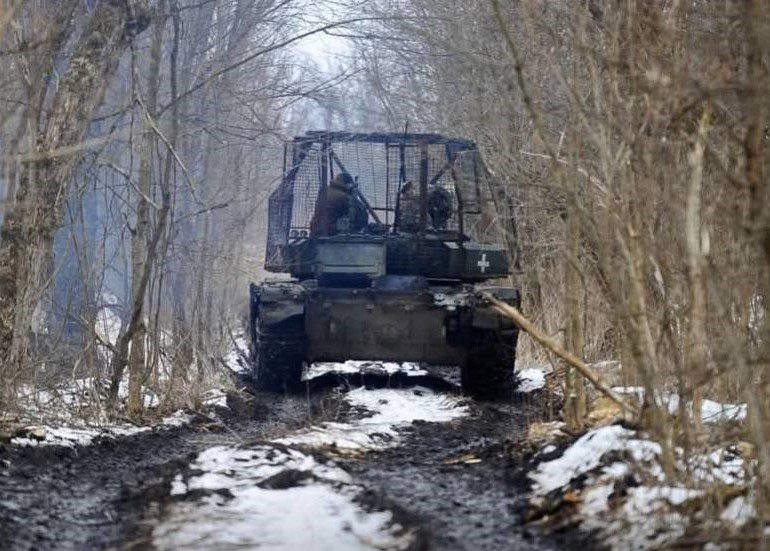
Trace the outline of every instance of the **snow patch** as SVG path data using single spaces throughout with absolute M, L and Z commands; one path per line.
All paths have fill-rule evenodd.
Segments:
M 302 378 L 303 381 L 308 381 L 330 373 L 341 374 L 374 374 L 378 375 L 391 376 L 397 373 L 409 376 L 425 376 L 429 374 L 426 370 L 420 367 L 419 364 L 408 362 L 403 363 L 393 362 L 363 361 L 349 360 L 345 362 L 320 362 L 311 364 L 305 371 Z
M 351 451 L 373 449 L 381 449 L 393 446 L 398 440 L 398 428 L 409 425 L 415 421 L 438 422 L 447 422 L 467 415 L 469 411 L 460 398 L 439 394 L 422 387 L 407 390 L 399 389 L 388 389 L 368 390 L 362 387 L 347 393 L 345 400 L 351 406 L 369 411 L 373 415 L 347 423 L 329 422 L 303 430 L 292 436 L 278 440 L 282 444 L 315 447 L 333 447 L 338 450 Z
M 240 335 L 234 338 L 234 345 L 226 356 L 224 360 L 227 366 L 232 372 L 242 374 L 247 374 L 251 369 L 246 358 L 244 357 L 244 353 L 249 350 L 249 345 L 244 335 Z
M 678 468 L 682 471 L 689 471 L 697 482 L 707 484 L 713 484 L 717 483 L 729 485 L 737 485 L 747 482 L 747 466 L 744 460 L 737 451 L 731 448 L 715 450 L 706 454 L 697 454 L 685 460 L 679 461 Z
M 635 432 L 617 425 L 612 425 L 589 431 L 566 450 L 562 456 L 554 460 L 542 463 L 532 472 L 528 476 L 533 482 L 533 490 L 536 494 L 543 495 L 569 484 L 572 480 L 585 474 L 600 466 L 602 457 L 607 453 L 614 450 L 630 452 L 635 459 L 641 461 L 651 461 L 662 452 L 659 445 L 650 441 L 635 438 Z
M 180 474 L 172 483 L 172 493 L 178 500 L 170 506 L 169 514 L 153 531 L 153 544 L 159 550 L 182 549 L 267 548 L 273 550 L 320 549 L 351 550 L 383 549 L 388 550 L 406 549 L 412 542 L 412 535 L 393 521 L 392 513 L 388 511 L 367 512 L 354 500 L 364 489 L 352 484 L 348 473 L 334 465 L 321 463 L 312 457 L 292 449 L 266 444 L 247 448 L 217 447 L 204 451 L 191 465 L 191 472 L 199 473 L 185 480 Z M 196 500 L 182 500 L 187 493 L 195 490 L 210 492 L 204 498 Z
M 91 444 L 99 437 L 113 438 L 121 436 L 128 436 L 151 430 L 150 427 L 138 427 L 130 425 L 118 425 L 106 427 L 85 427 L 81 428 L 69 427 L 53 427 L 45 425 L 26 429 L 28 434 L 34 434 L 34 437 L 26 436 L 16 437 L 11 440 L 12 445 L 25 446 L 39 446 L 48 445 L 68 447 L 86 446 Z
M 741 422 L 745 421 L 747 414 L 747 404 L 725 404 L 711 400 L 706 399 L 702 401 L 701 418 L 704 423 L 737 422 Z M 671 415 L 675 415 L 679 413 L 680 405 L 680 396 L 673 392 L 668 392 L 662 391 L 655 394 L 657 403 Z M 640 402 L 644 399 L 645 391 L 643 387 L 614 387 L 613 390 L 619 394 L 631 395 L 636 397 Z M 692 412 L 692 402 L 686 404 L 688 411 Z
M 153 545 L 160 550 L 196 549 L 211 550 L 238 548 L 282 550 L 316 549 L 353 550 L 404 550 L 413 543 L 413 534 L 395 522 L 391 511 L 365 510 L 357 501 L 365 489 L 355 484 L 348 473 L 331 462 L 325 462 L 288 445 L 315 447 L 334 447 L 338 450 L 358 450 L 377 449 L 393 445 L 398 441 L 398 428 L 416 421 L 446 422 L 468 414 L 468 407 L 458 398 L 438 394 L 420 387 L 412 389 L 356 389 L 347 393 L 344 398 L 350 407 L 364 411 L 370 416 L 347 423 L 324 423 L 270 443 L 245 446 L 217 446 L 204 451 L 191 463 L 187 476 L 179 474 L 171 483 L 172 502 L 163 520 L 153 530 Z
M 597 533 L 610 548 L 643 550 L 669 546 L 684 534 L 689 520 L 679 510 L 692 500 L 697 507 L 701 498 L 709 499 L 711 489 L 715 486 L 745 487 L 752 460 L 742 457 L 740 444 L 689 456 L 679 447 L 672 450 L 675 469 L 688 481 L 687 485 L 677 485 L 667 481 L 660 463 L 662 449 L 659 444 L 646 438 L 641 433 L 616 425 L 590 430 L 565 449 L 561 457 L 540 463 L 528 476 L 532 480 L 530 506 L 550 513 L 556 505 L 568 503 L 577 505 L 566 512 L 586 531 Z M 734 528 L 742 526 L 757 515 L 751 497 L 735 497 L 721 513 L 718 519 Z M 549 444 L 536 457 L 555 451 Z
M 720 516 L 720 520 L 731 523 L 740 528 L 756 517 L 757 513 L 753 498 L 745 496 L 738 496 L 732 500 L 722 512 Z
M 702 406 L 702 417 L 704 422 L 711 423 L 730 421 L 740 422 L 745 421 L 747 414 L 747 404 L 724 404 L 708 400 L 704 400 Z
M 545 377 L 550 371 L 543 367 L 535 367 L 518 370 L 516 374 L 519 382 L 517 387 L 517 391 L 523 393 L 530 393 L 544 388 L 546 383 Z
M 211 389 L 204 394 L 203 401 L 203 405 L 211 407 L 218 407 L 227 408 L 227 393 L 220 389 Z
M 160 424 L 164 426 L 174 427 L 178 427 L 183 426 L 190 424 L 193 420 L 195 416 L 178 409 L 177 411 L 166 417 L 162 419 Z
M 154 428 L 173 427 L 179 427 L 191 423 L 195 417 L 180 410 L 164 418 L 156 426 L 138 426 L 127 424 L 106 424 L 95 426 L 83 425 L 78 427 L 70 426 L 57 427 L 46 425 L 28 426 L 24 431 L 27 435 L 11 438 L 11 444 L 21 446 L 53 446 L 74 447 L 92 445 L 97 438 L 116 438 L 130 436 L 150 431 Z
M 31 423 L 55 422 L 64 423 L 70 422 L 82 414 L 92 420 L 107 424 L 108 420 L 104 406 L 111 383 L 106 379 L 91 377 L 81 377 L 62 381 L 45 389 L 37 389 L 31 385 L 21 385 L 18 394 L 18 403 L 25 420 Z M 158 407 L 159 397 L 153 392 L 145 388 L 141 390 L 144 408 Z M 120 382 L 118 390 L 118 400 L 123 401 L 127 400 L 129 394 L 128 381 L 125 379 Z
M 702 491 L 688 488 L 667 486 L 641 486 L 634 488 L 629 488 L 627 500 L 624 505 L 625 513 L 630 517 L 640 515 L 644 516 L 649 515 L 660 509 L 659 503 L 666 502 L 675 506 L 681 505 L 689 500 L 703 495 Z
M 584 513 L 593 517 L 605 513 L 609 510 L 609 498 L 614 491 L 613 484 L 600 484 L 587 489 L 582 496 L 583 500 L 581 508 Z
M 236 487 L 243 482 L 258 482 L 288 470 L 299 471 L 311 475 L 315 478 L 329 482 L 351 483 L 349 475 L 341 469 L 317 462 L 314 458 L 296 450 L 269 445 L 262 445 L 248 448 L 236 448 L 228 446 L 216 446 L 203 451 L 190 466 L 192 472 L 202 472 L 184 481 L 180 474 L 175 480 L 176 488 L 170 495 L 180 495 L 192 490 L 215 490 Z

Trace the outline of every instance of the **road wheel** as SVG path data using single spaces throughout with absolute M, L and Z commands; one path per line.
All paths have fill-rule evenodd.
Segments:
M 471 337 L 471 343 L 468 349 L 468 356 L 465 364 L 461 370 L 461 382 L 463 391 L 476 399 L 502 399 L 509 398 L 514 390 L 515 382 L 514 370 L 518 333 L 517 329 L 507 335 L 501 335 L 494 331 L 475 330 Z

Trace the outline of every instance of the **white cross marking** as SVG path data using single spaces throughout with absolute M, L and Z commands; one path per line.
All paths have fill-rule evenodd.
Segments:
M 490 263 L 488 262 L 486 257 L 486 253 L 483 253 L 481 259 L 477 264 L 481 272 L 481 273 L 485 273 L 486 269 L 490 267 Z

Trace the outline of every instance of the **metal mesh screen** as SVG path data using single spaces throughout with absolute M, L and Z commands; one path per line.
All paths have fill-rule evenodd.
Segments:
M 400 186 L 404 182 L 412 181 L 417 186 L 420 181 L 420 169 L 423 147 L 427 154 L 429 187 L 440 186 L 447 190 L 452 198 L 454 211 L 446 229 L 457 230 L 459 225 L 455 185 L 463 198 L 463 209 L 472 227 L 479 223 L 472 215 L 479 213 L 479 191 L 475 152 L 468 143 L 408 139 L 400 140 L 398 136 L 387 138 L 374 138 L 370 135 L 355 135 L 348 139 L 327 138 L 322 133 L 316 137 L 300 138 L 291 144 L 283 184 L 270 196 L 267 252 L 268 260 L 279 255 L 281 246 L 294 239 L 307 238 L 321 185 L 327 185 L 336 174 L 347 171 L 357 183 L 359 189 L 383 224 L 393 225 Z M 455 159 L 453 164 L 448 163 L 451 150 Z
M 428 164 L 427 178 L 430 190 L 435 186 L 444 188 L 453 199 L 453 215 L 449 222 L 447 229 L 452 230 L 458 229 L 457 203 L 454 186 L 455 182 L 452 176 L 452 167 L 448 160 L 446 146 L 442 144 L 428 144 L 426 148 Z M 419 185 L 420 177 L 420 167 L 422 156 L 421 146 L 417 145 L 409 145 L 404 147 L 404 181 Z M 401 162 L 400 144 L 389 144 L 390 153 L 388 157 L 389 163 L 389 174 L 395 175 L 395 186 L 391 186 L 390 195 L 390 204 L 394 207 L 397 201 Z M 461 174 L 456 172 L 458 179 Z
M 463 199 L 463 209 L 466 214 L 475 214 L 480 212 L 482 197 L 479 196 L 485 192 L 480 182 L 483 171 L 478 165 L 477 155 L 476 151 L 465 151 L 458 154 L 454 166 L 454 170 L 457 180 L 457 184 Z
M 298 166 L 293 187 L 293 197 L 290 230 L 300 233 L 309 229 L 320 187 L 322 168 L 322 157 L 319 144 L 312 144 L 305 157 Z

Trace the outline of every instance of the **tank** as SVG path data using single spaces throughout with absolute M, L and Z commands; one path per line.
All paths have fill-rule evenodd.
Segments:
M 509 396 L 514 386 L 514 367 L 518 330 L 511 320 L 500 315 L 480 296 L 483 291 L 518 308 L 521 299 L 517 289 L 494 283 L 507 280 L 510 269 L 511 236 L 516 234 L 511 219 L 501 226 L 495 218 L 495 187 L 473 142 L 431 134 L 369 134 L 338 132 L 309 132 L 285 144 L 283 179 L 269 197 L 265 269 L 285 277 L 250 284 L 250 337 L 255 379 L 260 387 L 278 392 L 299 389 L 304 365 L 311 363 L 356 360 L 411 362 L 460 368 L 463 391 L 479 399 Z

